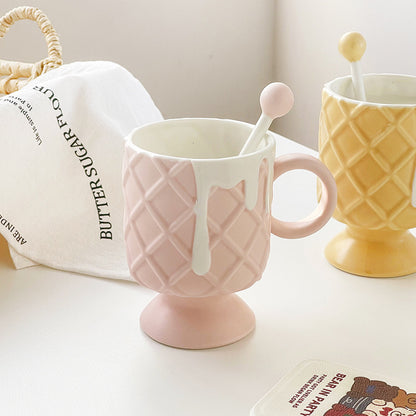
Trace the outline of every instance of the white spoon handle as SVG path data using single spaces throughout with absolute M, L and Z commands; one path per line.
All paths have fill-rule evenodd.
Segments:
M 240 152 L 240 155 L 249 153 L 255 151 L 260 142 L 269 128 L 273 120 L 272 118 L 262 113 L 260 117 L 250 135 Z
M 352 80 L 355 93 L 357 99 L 361 101 L 366 101 L 366 96 L 363 77 L 361 68 L 360 61 L 350 62 L 352 76 Z

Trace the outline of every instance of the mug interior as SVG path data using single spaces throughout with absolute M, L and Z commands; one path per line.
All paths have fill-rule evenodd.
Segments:
M 170 157 L 192 159 L 216 159 L 237 157 L 254 126 L 239 121 L 219 119 L 204 119 L 186 118 L 166 120 L 146 125 L 133 131 L 130 138 L 132 144 L 145 151 Z M 274 140 L 270 134 L 266 134 L 254 153 L 265 150 L 274 144 Z
M 366 103 L 372 104 L 403 107 L 404 106 L 416 106 L 416 77 L 407 75 L 391 74 L 364 74 L 364 84 L 367 98 Z M 325 85 L 326 90 L 331 94 L 337 97 L 357 102 L 354 91 L 351 76 L 345 76 L 347 77 L 337 78 Z

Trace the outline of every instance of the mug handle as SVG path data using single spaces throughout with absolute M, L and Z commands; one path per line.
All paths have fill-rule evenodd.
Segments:
M 274 163 L 274 181 L 283 174 L 289 171 L 299 169 L 307 170 L 317 175 L 322 182 L 322 191 L 321 198 L 318 205 L 310 215 L 301 220 L 292 222 L 279 220 L 272 216 L 271 219 L 271 232 L 280 237 L 291 239 L 304 237 L 312 234 L 322 228 L 330 219 L 335 209 L 337 202 L 337 190 L 335 181 L 329 169 L 318 159 L 309 155 L 303 154 L 290 154 L 279 156 Z

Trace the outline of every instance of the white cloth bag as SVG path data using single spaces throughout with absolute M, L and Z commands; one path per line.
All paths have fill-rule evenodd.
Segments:
M 125 253 L 123 230 L 123 206 L 121 172 L 124 137 L 135 127 L 162 119 L 161 114 L 140 82 L 121 66 L 110 62 L 78 62 L 59 67 L 35 79 L 18 92 L 0 98 L 0 233 L 6 238 L 16 269 L 39 263 L 57 269 L 104 277 L 130 279 Z

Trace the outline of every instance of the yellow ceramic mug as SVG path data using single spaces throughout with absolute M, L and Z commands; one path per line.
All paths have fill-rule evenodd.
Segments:
M 351 77 L 338 78 L 326 84 L 323 90 L 319 132 L 319 143 L 320 157 L 330 170 L 335 178 L 338 190 L 338 203 L 333 217 L 347 225 L 346 229 L 332 240 L 326 248 L 325 254 L 329 262 L 339 269 L 355 274 L 373 277 L 389 277 L 405 275 L 416 272 L 416 238 L 407 230 L 416 226 L 416 187 L 414 183 L 416 160 L 416 77 L 390 74 L 368 74 L 363 77 L 368 101 L 355 101 Z

